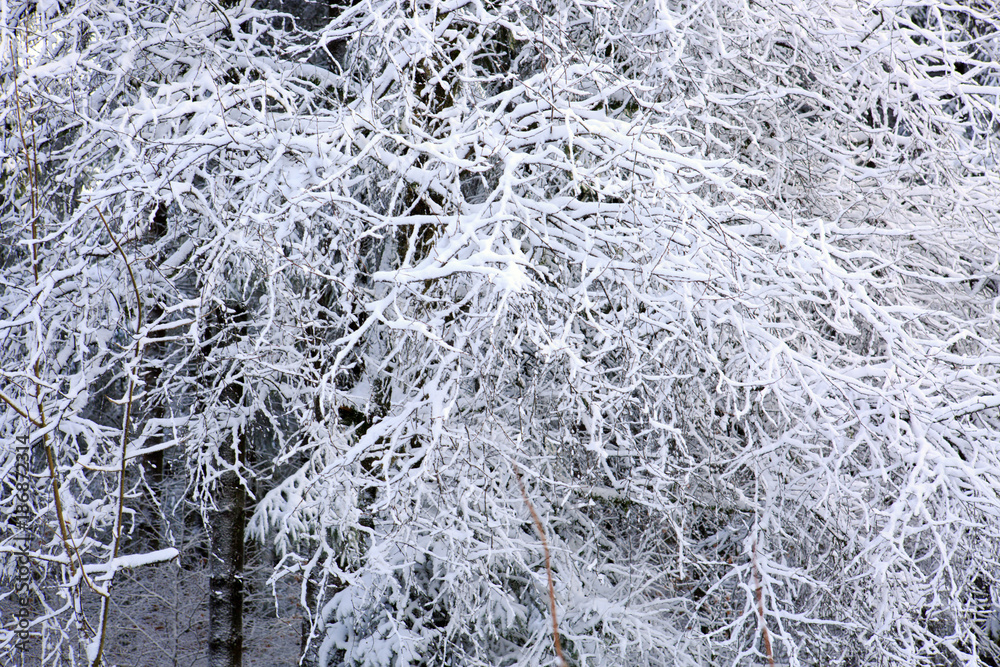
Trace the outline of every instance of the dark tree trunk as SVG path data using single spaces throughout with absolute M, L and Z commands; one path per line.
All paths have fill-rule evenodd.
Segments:
M 243 598 L 244 540 L 246 492 L 235 471 L 228 471 L 220 477 L 214 496 L 216 510 L 209 512 L 209 529 L 211 542 L 209 571 L 210 575 L 208 667 L 241 667 L 243 647 Z M 236 455 L 231 444 L 226 444 L 221 453 L 227 463 L 235 463 Z
M 300 652 L 300 667 L 316 667 L 318 663 L 318 652 L 317 639 L 313 638 L 310 643 L 312 627 L 311 614 L 304 614 L 301 627 Z M 306 579 L 306 598 L 307 610 L 316 613 L 315 606 L 318 591 L 313 574 Z
M 249 419 L 234 432 L 221 429 L 218 455 L 222 469 L 212 490 L 212 508 L 207 513 L 209 539 L 209 616 L 208 667 L 242 667 L 243 639 L 243 606 L 244 594 L 243 579 L 245 559 L 246 489 L 236 469 L 246 465 L 250 444 Z M 209 352 L 213 346 L 233 344 L 247 335 L 246 328 L 250 315 L 241 304 L 232 304 L 214 313 L 207 323 L 203 352 Z M 214 401 L 234 412 L 244 411 L 247 389 L 241 369 L 231 363 L 207 362 L 205 377 L 224 384 Z
M 150 549 L 160 549 L 164 538 L 169 543 L 169 523 L 161 508 L 160 501 L 164 479 L 165 458 L 163 448 L 142 455 L 142 464 L 147 486 L 147 496 L 145 504 L 146 519 L 139 528 L 147 534 Z M 160 340 L 166 336 L 166 332 L 151 333 L 143 351 L 143 361 L 147 364 L 143 374 L 144 394 L 157 391 L 162 371 L 162 360 L 166 355 L 168 344 Z M 168 206 L 161 202 L 156 209 L 143 240 L 150 244 L 158 244 L 168 233 Z M 146 421 L 163 419 L 167 413 L 165 405 L 157 399 L 145 399 L 143 403 Z M 156 323 L 165 315 L 160 303 L 154 303 L 144 317 L 146 325 Z M 162 431 L 158 431 L 146 440 L 144 448 L 154 448 L 163 442 Z M 155 259 L 158 265 L 166 258 L 162 246 Z

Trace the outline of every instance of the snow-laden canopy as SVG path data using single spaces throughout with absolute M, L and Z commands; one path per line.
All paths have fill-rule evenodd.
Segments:
M 2 304 L 5 445 L 27 430 L 53 455 L 51 476 L 64 478 L 66 535 L 42 548 L 65 561 L 112 558 L 117 540 L 66 548 L 93 525 L 115 526 L 114 495 L 101 497 L 96 479 L 116 488 L 127 460 L 168 445 L 184 450 L 195 494 L 210 506 L 221 476 L 236 471 L 257 499 L 249 531 L 283 556 L 274 576 L 301 573 L 321 665 L 544 664 L 560 651 L 571 665 L 966 664 L 996 652 L 989 634 L 1000 541 L 1000 279 L 997 10 L 982 3 L 735 1 L 400 1 L 347 3 L 306 23 L 245 4 L 179 3 L 143 9 L 79 1 L 5 29 L 4 45 L 31 44 L 4 78 L 5 151 L 23 170 L 6 169 Z M 132 392 L 141 405 L 130 440 L 95 412 L 94 395 Z

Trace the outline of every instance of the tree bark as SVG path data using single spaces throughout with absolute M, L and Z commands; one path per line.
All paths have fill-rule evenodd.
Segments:
M 243 647 L 243 597 L 244 541 L 246 492 L 236 473 L 230 470 L 222 475 L 214 496 L 216 509 L 209 513 L 209 529 L 211 542 L 209 571 L 210 575 L 208 667 L 241 667 Z M 222 454 L 227 463 L 235 464 L 236 454 L 231 443 L 223 447 Z

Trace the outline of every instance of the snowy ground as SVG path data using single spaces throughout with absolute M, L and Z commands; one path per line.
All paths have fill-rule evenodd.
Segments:
M 106 652 L 107 664 L 123 667 L 207 667 L 208 613 L 207 609 L 208 571 L 205 567 L 181 568 L 173 562 L 127 572 L 117 580 L 114 589 Z M 301 631 L 302 616 L 297 604 L 298 588 L 293 582 L 279 587 L 276 614 L 275 599 L 263 578 L 250 573 L 244 619 L 244 667 L 290 666 L 297 664 Z M 30 649 L 24 657 L 24 665 L 39 665 L 38 640 L 31 642 Z M 9 612 L 6 601 L 0 601 L 0 611 L 6 619 Z

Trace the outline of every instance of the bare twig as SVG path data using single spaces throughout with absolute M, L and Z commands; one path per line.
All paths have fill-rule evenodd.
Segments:
M 43 430 L 43 446 L 46 456 L 46 461 L 53 487 L 53 498 L 62 540 L 71 574 L 75 576 L 76 570 L 73 560 L 73 554 L 80 556 L 69 535 L 62 504 L 60 479 L 56 468 L 55 457 L 46 428 L 46 419 L 41 390 L 41 354 L 36 359 L 33 368 L 34 397 L 38 414 L 37 420 L 30 417 L 26 411 L 22 412 L 5 395 L 3 400 L 36 427 Z M 24 131 L 24 126 L 17 72 L 18 68 L 17 52 L 12 39 L 10 46 L 14 75 L 14 94 L 17 124 L 25 159 L 29 183 L 32 241 L 31 246 L 33 275 L 36 288 L 39 283 L 39 272 L 37 251 L 39 232 L 37 224 L 38 214 L 37 146 L 32 140 L 33 156 L 29 150 Z M 81 559 L 81 572 L 84 565 Z M 28 38 L 25 34 L 26 43 Z
M 557 656 L 559 667 L 566 667 L 568 664 L 562 651 L 557 618 L 553 576 L 550 559 L 550 551 L 545 530 L 540 518 L 528 496 L 518 467 L 515 463 L 514 470 L 522 496 L 528 508 L 542 543 L 544 554 L 548 585 L 549 604 L 551 613 L 554 649 Z
M 18 406 L 14 400 L 1 391 L 0 392 L 0 400 L 2 400 L 23 418 L 29 421 L 30 423 L 38 428 L 42 428 L 43 424 L 39 422 L 30 416 L 27 411 Z
M 757 561 L 757 545 L 755 539 L 752 545 L 752 574 L 754 583 L 759 621 L 762 628 L 762 636 L 765 652 L 768 662 L 769 667 L 774 667 L 775 662 L 768 629 L 765 620 L 762 586 L 762 581 L 759 572 Z
M 127 462 L 127 448 L 135 385 L 134 372 L 130 372 L 127 399 L 123 419 L 120 450 L 119 488 L 117 502 L 115 526 L 113 536 L 112 559 L 117 558 L 120 550 L 123 522 L 123 510 L 125 498 L 125 481 Z M 136 322 L 135 361 L 138 362 L 141 352 L 142 300 L 131 264 L 122 247 L 114 235 L 105 217 L 99 208 L 94 208 L 125 263 L 136 298 Z M 99 621 L 99 637 L 97 650 L 91 665 L 97 667 L 101 665 L 107 630 L 107 620 L 110 604 L 110 595 L 102 599 Z

